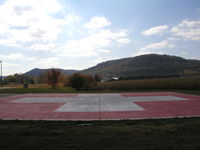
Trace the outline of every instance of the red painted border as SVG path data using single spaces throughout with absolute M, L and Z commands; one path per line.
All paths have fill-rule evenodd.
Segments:
M 148 92 L 144 93 L 120 93 L 121 95 L 126 97 L 139 96 L 163 96 L 168 95 L 180 97 L 190 99 L 183 101 L 164 101 L 142 102 L 134 102 L 139 105 L 145 109 L 145 111 L 119 111 L 109 112 L 53 112 L 64 104 L 66 103 L 16 103 L 10 102 L 16 99 L 31 97 L 75 97 L 79 94 L 24 94 L 18 95 L 2 98 L 0 98 L 0 119 L 15 119 L 38 120 L 86 120 L 123 119 L 137 119 L 160 118 L 166 118 L 181 117 L 185 117 L 200 116 L 200 96 L 170 92 Z

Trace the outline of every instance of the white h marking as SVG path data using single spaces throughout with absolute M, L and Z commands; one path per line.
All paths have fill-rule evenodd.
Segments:
M 32 103 L 37 102 L 41 103 L 54 102 L 63 102 L 67 103 L 65 104 L 56 110 L 54 111 L 57 112 L 91 112 L 120 111 L 144 111 L 145 109 L 138 105 L 132 102 L 139 102 L 160 101 L 170 101 L 185 100 L 189 100 L 187 99 L 174 96 L 150 96 L 130 97 L 124 97 L 119 94 L 80 94 L 76 97 L 69 97 L 61 98 L 57 97 L 53 98 L 47 97 L 49 98 L 43 97 L 35 97 L 19 99 L 12 101 L 15 102 Z

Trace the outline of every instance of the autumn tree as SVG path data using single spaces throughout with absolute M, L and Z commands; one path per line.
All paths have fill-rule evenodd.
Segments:
M 83 86 L 85 82 L 85 80 L 84 76 L 79 73 L 75 73 L 69 77 L 69 82 L 70 86 L 76 89 L 76 90 L 80 90 Z
M 68 80 L 69 85 L 77 90 L 83 89 L 84 90 L 90 90 L 95 88 L 96 84 L 95 78 L 93 76 L 89 75 L 84 75 L 79 73 L 75 73 L 69 77 Z
M 90 75 L 84 75 L 85 81 L 83 87 L 84 90 L 88 90 L 92 89 L 96 86 L 96 82 L 94 77 Z
M 62 74 L 60 70 L 56 69 L 52 69 L 48 71 L 47 74 L 47 84 L 51 85 L 52 88 L 56 88 L 57 85 L 61 79 L 61 74 Z

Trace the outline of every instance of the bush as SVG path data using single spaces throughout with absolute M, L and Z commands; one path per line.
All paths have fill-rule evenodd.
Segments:
M 84 90 L 90 90 L 95 88 L 96 84 L 95 78 L 91 77 L 93 76 L 88 75 L 84 75 L 85 81 L 83 87 Z
M 89 90 L 94 88 L 96 84 L 96 82 L 94 78 L 92 76 L 88 75 L 83 75 L 79 73 L 75 73 L 69 77 L 68 82 L 69 80 L 69 85 L 77 90 L 83 89 L 84 90 Z
M 77 90 L 79 90 L 83 87 L 85 80 L 83 76 L 84 75 L 82 75 L 79 73 L 75 73 L 69 77 L 69 82 L 70 86 L 76 89 Z

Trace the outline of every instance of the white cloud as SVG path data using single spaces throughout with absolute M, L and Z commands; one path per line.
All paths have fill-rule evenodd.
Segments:
M 61 64 L 60 59 L 57 57 L 47 57 L 49 58 L 36 59 L 38 60 L 34 62 L 35 67 L 36 66 L 40 66 L 42 68 L 59 68 L 59 67 Z
M 19 46 L 15 40 L 7 39 L 0 39 L 0 45 L 2 45 L 10 47 L 19 47 Z
M 104 49 L 99 49 L 98 52 L 105 53 L 110 53 L 111 51 L 112 50 Z
M 10 72 L 14 73 L 22 71 L 20 70 L 22 69 L 20 64 L 19 61 L 24 59 L 26 57 L 23 54 L 19 53 L 13 53 L 11 54 L 0 54 L 0 59 L 2 62 L 3 67 L 2 72 L 3 70 L 3 75 L 8 75 L 12 73 Z
M 92 29 L 97 29 L 105 27 L 111 25 L 111 23 L 104 17 L 100 17 L 96 16 L 96 17 L 91 18 L 90 22 L 87 23 L 83 25 L 85 28 Z
M 163 42 L 152 43 L 148 45 L 147 45 L 144 47 L 142 48 L 147 49 L 160 49 L 168 47 L 172 47 L 171 43 L 170 45 L 168 41 L 161 41 Z
M 91 57 L 93 61 L 94 56 L 98 57 L 102 55 L 106 56 L 106 53 L 110 53 L 113 47 L 115 47 L 119 44 L 126 44 L 130 42 L 127 31 L 122 29 L 112 29 L 111 22 L 105 17 L 95 17 L 91 18 L 90 22 L 85 24 L 80 24 L 81 18 L 72 13 L 64 14 L 68 11 L 63 10 L 62 6 L 59 2 L 59 0 L 7 0 L 0 4 L 0 45 L 12 47 L 17 47 L 16 49 L 12 48 L 5 51 L 6 55 L 0 55 L 3 62 L 7 62 L 7 66 L 13 66 L 7 69 L 11 72 L 28 70 L 30 68 L 39 67 L 43 68 L 54 67 L 58 67 L 66 64 L 66 62 L 62 62 L 66 56 L 81 57 Z M 16 65 L 16 68 L 13 64 L 13 61 Z M 70 37 L 69 32 L 72 32 Z M 41 53 L 36 51 L 43 51 Z M 72 64 L 73 67 L 74 62 Z
M 175 26 L 171 29 L 172 32 L 175 36 L 180 37 L 185 40 L 187 40 L 200 41 L 200 22 L 199 20 L 195 21 L 183 20 L 181 23 Z
M 6 57 L 9 59 L 20 59 L 24 58 L 24 55 L 20 53 L 13 53 L 9 55 Z
M 170 37 L 166 39 L 169 41 L 177 41 L 182 40 L 180 38 L 176 37 Z
M 97 65 L 98 64 L 106 61 L 106 59 L 102 58 L 98 58 L 93 61 L 94 65 Z
M 164 33 L 164 31 L 165 33 L 168 28 L 169 27 L 165 25 L 163 26 L 159 26 L 153 27 L 142 32 L 142 34 L 147 36 L 151 35 L 160 34 L 160 35 Z
M 57 45 L 52 43 L 43 44 L 39 43 L 37 44 L 33 44 L 29 47 L 28 48 L 33 50 L 40 51 L 52 50 L 52 49 L 56 48 Z
M 180 53 L 183 55 L 187 55 L 188 53 L 184 51 Z
M 118 59 L 118 57 L 107 56 L 105 57 L 101 58 L 103 57 L 99 57 L 93 61 L 93 65 L 96 65 L 103 62 L 111 60 Z
M 8 75 L 12 73 L 20 72 L 24 72 L 29 70 L 33 68 L 39 67 L 40 68 L 58 68 L 62 66 L 63 62 L 61 62 L 60 58 L 52 56 L 50 57 L 41 57 L 43 58 L 32 56 L 34 57 L 26 57 L 22 54 L 14 53 L 15 54 L 5 55 L 3 57 L 3 73 L 4 75 Z M 1 58 L 3 56 L 1 55 L 0 55 Z
M 16 71 L 19 72 L 19 69 L 15 70 L 16 68 L 20 68 L 21 65 L 20 64 L 12 63 L 7 62 L 3 61 L 3 68 L 2 72 L 3 76 L 6 75 L 10 75 L 11 74 L 11 70 L 14 72 L 12 73 L 16 73 Z
M 160 54 L 163 52 L 159 50 L 161 49 L 168 48 L 172 48 L 176 46 L 172 44 L 165 40 L 165 41 L 154 43 L 152 43 L 143 47 L 141 47 L 135 54 L 134 52 L 134 56 L 146 54 L 155 53 L 160 53 Z M 160 51 L 157 51 L 158 50 Z
M 91 56 L 95 56 L 99 55 L 97 53 L 99 49 L 104 49 L 114 44 L 118 42 L 116 41 L 127 36 L 127 34 L 125 30 L 120 30 L 116 32 L 112 32 L 112 31 L 108 29 L 106 30 L 100 30 L 89 35 L 79 40 L 72 40 L 67 42 L 65 46 L 58 50 L 55 51 L 59 51 L 59 56 L 72 56 L 77 57 L 84 56 L 86 57 Z
M 118 39 L 117 42 L 119 44 L 127 44 L 131 42 L 132 41 L 128 38 L 121 38 L 123 39 Z
M 79 22 L 80 20 L 80 18 L 76 15 L 72 14 L 68 14 L 65 18 L 67 24 L 71 24 L 75 22 Z
M 13 54 L 4 55 L 0 55 L 1 59 L 4 61 L 8 60 L 9 59 L 21 59 L 25 57 L 23 54 L 19 53 L 11 53 Z
M 7 42 L 5 41 L 0 43 L 9 46 L 16 46 L 11 43 L 14 43 L 21 44 L 29 42 L 49 42 L 57 39 L 59 34 L 62 32 L 62 26 L 66 24 L 67 24 L 67 22 L 64 18 L 62 19 L 58 19 L 54 17 L 51 16 L 51 14 L 61 11 L 62 7 L 57 0 L 7 0 L 1 5 L 0 6 L 0 35 L 1 35 L 3 39 L 7 40 Z

